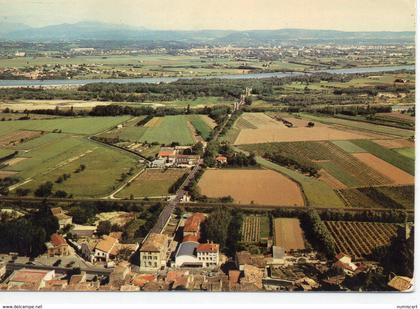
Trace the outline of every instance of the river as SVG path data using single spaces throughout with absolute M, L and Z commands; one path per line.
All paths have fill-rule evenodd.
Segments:
M 0 80 L 0 87 L 27 87 L 50 86 L 82 85 L 101 82 L 108 83 L 120 83 L 124 84 L 131 83 L 160 83 L 162 82 L 167 83 L 176 81 L 180 79 L 193 79 L 188 77 L 183 77 L 179 78 L 175 77 L 157 77 L 155 78 L 145 78 L 123 79 L 101 79 L 73 80 L 69 79 L 63 80 Z M 386 72 L 401 70 L 415 70 L 415 65 L 404 65 L 402 66 L 368 67 L 351 68 L 343 69 L 333 69 L 310 72 L 305 73 L 301 72 L 283 72 L 261 73 L 213 76 L 197 77 L 192 77 L 199 79 L 210 79 L 214 78 L 227 79 L 259 79 L 263 78 L 297 76 L 305 74 L 310 74 L 323 72 L 335 74 L 346 74 Z

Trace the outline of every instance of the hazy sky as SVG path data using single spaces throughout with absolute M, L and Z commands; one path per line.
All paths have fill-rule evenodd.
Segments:
M 110 23 L 125 24 L 156 29 L 236 29 L 240 30 L 249 29 L 307 28 L 312 29 L 333 29 L 355 31 L 377 31 L 381 30 L 402 31 L 415 29 L 415 0 L 0 0 L 0 21 L 21 22 L 33 26 L 42 26 L 61 23 L 73 23 L 81 21 L 98 21 Z

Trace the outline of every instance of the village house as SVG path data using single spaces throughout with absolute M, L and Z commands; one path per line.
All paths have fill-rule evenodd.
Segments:
M 72 218 L 73 217 L 66 215 L 61 207 L 54 207 L 56 208 L 51 208 L 52 215 L 57 218 L 60 228 L 62 228 L 66 226 L 67 225 L 71 225 L 72 223 Z
M 203 213 L 195 213 L 186 219 L 184 224 L 183 231 L 183 236 L 192 235 L 196 236 L 198 240 L 200 237 L 200 230 L 201 224 L 205 221 L 206 217 Z
M 166 235 L 162 234 L 151 233 L 147 238 L 142 245 L 140 249 L 140 270 L 145 271 L 157 271 L 166 265 L 166 256 L 168 249 L 168 238 Z
M 340 253 L 336 255 L 336 257 L 337 261 L 334 264 L 334 266 L 338 268 L 343 270 L 345 274 L 350 276 L 354 274 L 358 268 L 358 264 L 357 266 L 354 262 L 353 264 L 351 257 L 343 253 Z
M 112 237 L 105 235 L 104 235 L 102 239 L 97 243 L 94 249 L 94 260 L 96 261 L 100 261 L 109 262 L 109 260 L 117 255 L 117 248 L 118 240 Z
M 218 266 L 219 264 L 219 244 L 209 243 L 205 243 L 207 244 L 199 244 L 196 249 L 198 261 L 202 263 L 202 267 L 207 268 L 213 268 Z
M 228 158 L 222 155 L 218 155 L 215 159 L 217 164 L 220 166 L 225 165 L 228 163 L 227 159 Z
M 15 271 L 5 280 L 5 284 L 8 290 L 33 290 L 38 291 L 46 286 L 46 282 L 53 279 L 55 275 L 54 270 L 47 270 L 31 269 L 24 268 Z
M 51 234 L 50 241 L 46 243 L 45 244 L 47 248 L 48 256 L 52 257 L 55 256 L 66 256 L 70 255 L 70 248 L 63 236 L 57 233 Z

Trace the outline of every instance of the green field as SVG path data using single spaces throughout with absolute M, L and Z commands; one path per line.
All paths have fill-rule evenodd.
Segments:
M 14 153 L 16 151 L 9 149 L 1 149 L 0 147 L 0 161 L 3 158 L 8 156 Z
M 410 159 L 415 160 L 415 149 L 414 147 L 411 147 L 407 148 L 393 149 L 393 150 L 406 157 Z
M 314 178 L 308 177 L 300 173 L 275 164 L 260 157 L 257 157 L 257 162 L 263 166 L 270 169 L 277 171 L 289 177 L 301 185 L 304 194 L 308 202 L 309 206 L 322 207 L 328 208 L 329 207 L 345 207 L 344 203 L 335 192 L 332 188 L 331 188 L 325 183 L 321 181 Z
M 333 143 L 345 151 L 349 153 L 355 153 L 366 152 L 366 150 L 356 145 L 350 141 L 334 141 L 331 143 Z
M 195 130 L 199 131 L 201 136 L 205 139 L 210 136 L 212 129 L 206 121 L 201 117 L 208 117 L 203 115 L 177 115 L 171 116 L 157 117 L 150 122 L 157 121 L 154 125 L 144 124 L 146 125 L 140 126 L 134 125 L 144 117 L 139 117 L 134 121 L 127 122 L 123 128 L 109 131 L 100 136 L 106 137 L 119 138 L 124 141 L 156 143 L 168 145 L 174 142 L 178 143 L 181 145 L 193 145 L 196 141 L 195 136 Z
M 30 180 L 25 184 L 20 187 L 32 190 L 32 195 L 34 191 L 42 182 L 50 181 L 54 183 L 53 191 L 62 190 L 76 197 L 101 197 L 113 191 L 121 182 L 121 174 L 137 168 L 137 159 L 135 156 L 89 140 L 85 137 L 62 134 L 49 133 L 38 138 L 19 145 L 19 156 L 25 159 L 2 170 L 16 171 L 18 176 L 24 181 Z M 70 178 L 61 183 L 55 183 L 56 180 L 65 173 L 71 175 Z M 76 171 L 81 165 L 85 165 L 85 169 L 77 174 Z
M 121 191 L 115 197 L 124 198 L 130 198 L 132 195 L 134 198 L 149 197 L 157 197 L 166 196 L 170 194 L 169 190 L 172 185 L 182 176 L 186 173 L 186 169 L 169 169 L 165 170 L 157 169 L 148 169 L 141 174 L 133 181 Z
M 316 116 L 311 114 L 301 113 L 300 115 L 304 118 L 323 123 L 328 124 L 340 125 L 356 130 L 366 131 L 369 132 L 389 135 L 393 136 L 402 137 L 408 138 L 414 135 L 414 131 L 391 127 L 375 124 L 350 120 L 331 117 L 321 116 Z
M 367 140 L 357 140 L 352 142 L 356 144 L 356 145 L 364 149 L 368 152 L 393 165 L 413 175 L 414 175 L 415 171 L 415 164 L 413 159 L 410 159 L 403 155 L 397 152 L 390 149 L 385 148 L 371 141 Z
M 56 131 L 60 131 L 64 133 L 79 134 L 86 135 L 95 134 L 113 127 L 131 118 L 131 116 L 118 116 L 116 117 L 78 117 L 74 118 L 70 117 L 39 120 L 21 120 L 0 122 L 0 136 L 18 130 L 22 130 L 45 131 L 49 132 Z
M 210 137 L 212 130 L 207 123 L 203 120 L 201 115 L 192 115 L 188 117 L 190 119 L 189 120 L 194 127 L 202 138 L 206 140 L 206 139 Z

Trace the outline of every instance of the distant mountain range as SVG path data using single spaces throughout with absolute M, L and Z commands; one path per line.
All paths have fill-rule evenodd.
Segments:
M 25 41 L 64 41 L 87 40 L 113 40 L 120 41 L 124 40 L 139 41 L 172 41 L 194 43 L 249 45 L 299 43 L 303 44 L 330 43 L 345 43 L 350 44 L 355 43 L 414 43 L 415 37 L 415 32 L 352 32 L 329 30 L 288 29 L 272 30 L 254 30 L 244 31 L 222 30 L 199 30 L 195 31 L 167 30 L 154 30 L 138 27 L 92 22 L 83 22 L 72 24 L 62 24 L 36 28 L 17 23 L 0 23 L 0 40 Z

